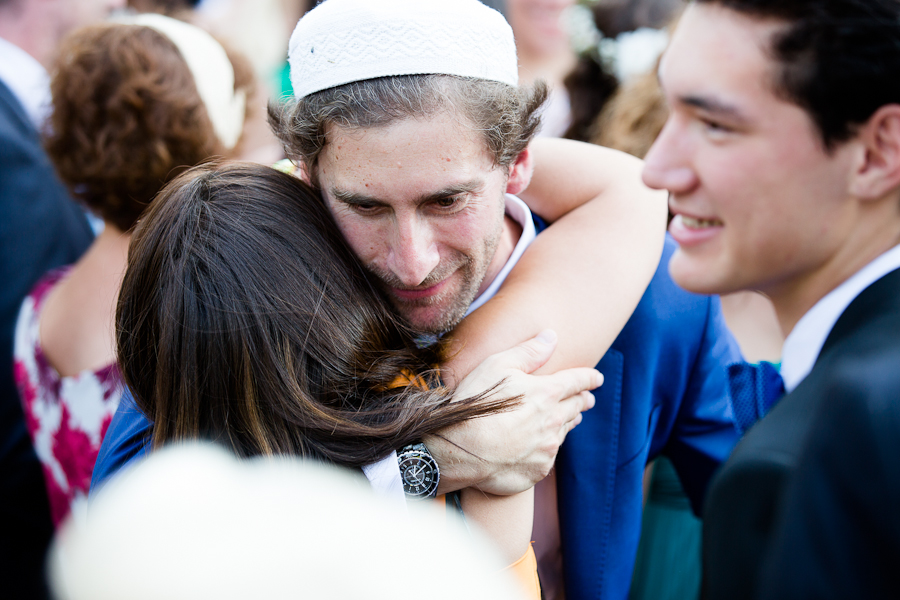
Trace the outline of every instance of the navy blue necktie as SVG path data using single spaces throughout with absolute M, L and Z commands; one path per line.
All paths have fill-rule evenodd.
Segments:
M 785 392 L 783 381 L 775 366 L 767 362 L 762 362 L 757 364 L 745 363 L 735 363 L 727 366 L 728 393 L 732 408 L 737 429 L 742 434 L 760 419 L 764 417 Z

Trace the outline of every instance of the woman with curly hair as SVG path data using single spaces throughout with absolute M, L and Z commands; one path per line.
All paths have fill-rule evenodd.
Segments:
M 78 263 L 49 273 L 35 286 L 20 311 L 15 340 L 15 377 L 25 409 L 27 425 L 43 467 L 54 521 L 57 525 L 87 494 L 97 451 L 124 389 L 116 362 L 113 317 L 133 226 L 161 188 L 186 169 L 213 157 L 233 153 L 245 121 L 245 99 L 253 81 L 248 69 L 199 28 L 159 15 L 143 15 L 130 20 L 89 27 L 73 33 L 62 45 L 52 83 L 53 110 L 45 145 L 56 169 L 73 194 L 102 218 L 106 226 Z

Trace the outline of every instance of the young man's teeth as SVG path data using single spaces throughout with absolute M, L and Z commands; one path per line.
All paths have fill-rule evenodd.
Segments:
M 715 226 L 720 224 L 720 222 L 716 220 L 698 219 L 686 216 L 681 214 L 682 223 L 687 227 L 697 229 L 701 228 L 705 228 Z

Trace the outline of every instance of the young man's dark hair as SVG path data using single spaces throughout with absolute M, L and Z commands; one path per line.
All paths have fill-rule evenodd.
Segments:
M 823 142 L 829 149 L 851 137 L 857 126 L 867 121 L 880 106 L 900 101 L 900 2 L 889 0 L 695 0 L 697 4 L 715 4 L 752 17 L 783 20 L 788 26 L 772 40 L 771 53 L 781 67 L 774 75 L 773 85 L 778 94 L 808 111 L 819 129 Z

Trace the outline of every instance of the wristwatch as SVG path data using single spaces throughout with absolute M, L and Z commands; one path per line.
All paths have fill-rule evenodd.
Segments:
M 426 446 L 422 443 L 416 443 L 405 446 L 398 453 L 398 462 L 404 491 L 409 499 L 421 499 L 432 498 L 436 497 L 440 476 L 438 465 Z

